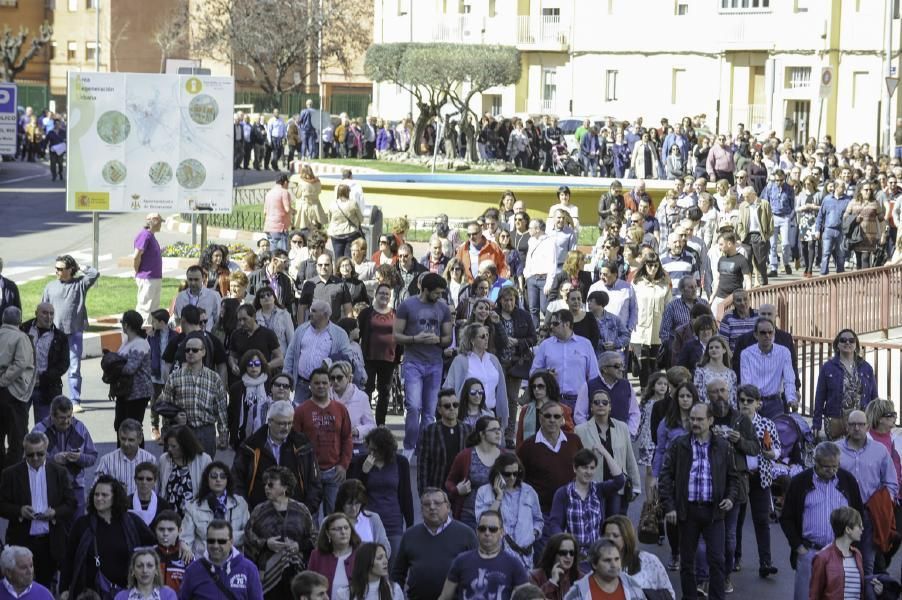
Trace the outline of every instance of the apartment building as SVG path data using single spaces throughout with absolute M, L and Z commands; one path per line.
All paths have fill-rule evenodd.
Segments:
M 52 3 L 48 0 L 0 0 L 0 25 L 8 26 L 14 35 L 19 33 L 21 27 L 27 28 L 29 33 L 26 39 L 26 50 L 30 46 L 32 37 L 38 33 L 41 25 L 45 22 L 52 22 Z M 16 79 L 19 89 L 18 101 L 20 105 L 45 106 L 47 101 L 46 84 L 49 76 L 52 48 L 47 47 L 30 60 L 24 70 L 17 75 Z
M 776 131 L 779 136 L 797 140 L 830 133 L 839 145 L 868 141 L 873 145 L 885 124 L 886 88 L 885 29 L 892 31 L 893 74 L 899 65 L 901 19 L 897 0 L 890 15 L 884 0 L 375 0 L 374 42 L 433 41 L 514 45 L 521 51 L 523 76 L 518 84 L 495 89 L 477 98 L 477 111 L 504 114 L 611 117 L 632 120 L 642 115 L 646 123 L 702 114 L 711 130 L 735 131 L 740 122 L 754 131 Z M 393 84 L 374 84 L 374 112 L 396 119 L 416 110 L 408 95 Z M 894 120 L 900 108 L 898 93 L 892 98 L 890 116 Z M 820 84 L 824 68 L 829 70 L 829 85 Z

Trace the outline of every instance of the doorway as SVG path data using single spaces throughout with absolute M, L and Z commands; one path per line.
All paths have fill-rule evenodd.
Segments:
M 803 145 L 809 135 L 810 127 L 810 120 L 811 102 L 808 100 L 791 100 L 786 101 L 783 138 L 792 140 L 795 146 Z

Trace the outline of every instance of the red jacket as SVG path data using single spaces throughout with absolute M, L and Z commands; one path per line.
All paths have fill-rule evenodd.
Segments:
M 813 559 L 809 591 L 809 600 L 843 600 L 844 583 L 843 557 L 841 551 L 834 544 L 830 544 L 817 553 Z M 862 558 L 860 552 L 855 547 L 850 548 L 855 559 L 862 584 L 863 591 L 865 583 L 865 578 L 862 565 Z M 865 598 L 862 592 L 860 599 Z
M 479 262 L 486 260 L 492 260 L 496 267 L 500 277 L 509 278 L 509 269 L 505 257 L 504 252 L 497 243 L 487 240 L 479 251 L 478 256 Z M 468 240 L 459 247 L 456 256 L 462 262 L 464 269 L 464 273 L 468 282 L 473 282 L 471 266 L 470 243 Z

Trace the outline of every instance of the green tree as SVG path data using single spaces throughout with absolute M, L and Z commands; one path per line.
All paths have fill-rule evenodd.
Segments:
M 0 81 L 13 82 L 16 76 L 26 68 L 28 62 L 52 41 L 53 28 L 46 22 L 41 25 L 37 34 L 32 37 L 30 45 L 23 55 L 22 51 L 26 44 L 26 39 L 30 33 L 27 27 L 20 27 L 19 32 L 14 34 L 8 25 L 4 25 L 0 40 L 0 53 L 2 53 L 2 60 L 0 60 Z
M 495 86 L 511 85 L 519 81 L 521 72 L 519 52 L 514 47 L 462 44 L 434 43 L 394 43 L 372 45 L 367 52 L 364 66 L 367 76 L 377 82 L 393 83 L 412 94 L 419 111 L 412 138 L 411 153 L 418 154 L 422 137 L 428 123 L 437 116 L 448 103 L 452 105 L 460 119 L 460 125 L 467 139 L 468 154 L 471 160 L 476 160 L 476 129 L 479 117 L 470 104 L 474 97 Z

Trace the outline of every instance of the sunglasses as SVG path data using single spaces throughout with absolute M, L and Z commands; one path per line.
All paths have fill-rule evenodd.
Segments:
M 291 389 L 291 384 L 289 383 L 273 383 L 271 388 L 287 389 Z
M 186 347 L 184 352 L 191 353 L 198 353 L 203 351 L 203 348 L 193 347 Z
M 558 413 L 544 413 L 543 412 L 542 417 L 546 419 L 561 420 L 563 417 L 563 415 Z
M 850 337 L 842 337 L 838 339 L 838 343 L 855 343 L 855 339 Z
M 55 267 L 55 271 L 58 272 L 59 272 L 63 271 L 67 269 L 66 267 Z
M 532 384 L 531 388 L 534 389 L 546 389 L 546 385 L 543 383 L 534 383 L 536 384 Z
M 206 541 L 207 545 L 225 545 L 229 544 L 232 540 L 225 538 L 207 538 Z
M 440 406 L 444 409 L 448 409 L 451 408 L 455 409 L 459 408 L 460 404 L 459 402 L 452 402 L 448 403 L 444 403 Z
M 520 471 L 518 470 L 516 471 L 508 471 L 502 472 L 503 477 L 507 478 L 512 477 L 516 477 L 520 475 Z
M 892 417 L 894 420 L 897 416 L 897 413 L 895 412 L 889 412 L 881 415 L 881 418 L 885 418 Z
M 483 396 L 485 394 L 484 390 L 476 389 L 472 389 L 470 390 L 469 391 L 469 395 L 474 396 L 479 395 Z
M 605 399 L 593 399 L 591 402 L 592 405 L 599 406 L 608 406 L 610 405 L 610 401 Z
M 340 381 L 344 379 L 346 377 L 343 375 L 334 375 L 330 376 L 330 378 L 331 381 Z
M 259 360 L 252 360 L 247 363 L 248 368 L 249 367 L 258 367 L 262 366 L 262 362 Z
M 573 550 L 559 550 L 557 553 L 558 556 L 571 556 L 571 557 L 576 555 L 576 552 Z
M 228 475 L 226 473 L 220 472 L 211 472 L 208 477 L 211 479 L 222 480 L 226 480 L 228 479 Z
M 483 533 L 487 532 L 496 533 L 500 530 L 500 527 L 496 526 L 479 525 L 477 528 L 477 532 Z

